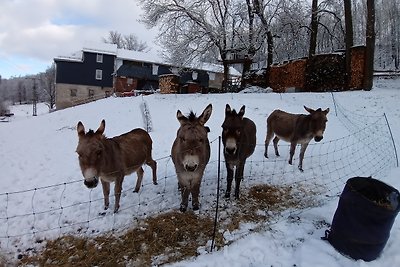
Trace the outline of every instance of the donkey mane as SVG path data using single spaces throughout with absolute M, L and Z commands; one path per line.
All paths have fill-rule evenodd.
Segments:
M 188 119 L 190 122 L 194 122 L 195 121 L 197 117 L 195 113 L 192 111 L 190 111 L 190 113 L 188 117 Z

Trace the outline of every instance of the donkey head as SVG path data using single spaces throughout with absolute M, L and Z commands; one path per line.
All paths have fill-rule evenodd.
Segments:
M 93 188 L 97 186 L 100 167 L 103 154 L 104 147 L 102 141 L 105 138 L 103 134 L 105 129 L 105 122 L 106 121 L 102 120 L 100 125 L 96 132 L 90 130 L 85 134 L 85 129 L 83 124 L 79 121 L 77 125 L 77 131 L 79 140 L 77 145 L 76 151 L 78 155 L 79 163 L 84 180 L 84 184 L 89 188 Z
M 238 113 L 237 113 L 235 109 L 232 110 L 228 103 L 225 110 L 225 119 L 222 125 L 223 130 L 222 135 L 222 139 L 224 147 L 224 152 L 229 155 L 235 155 L 237 152 L 239 143 L 243 129 L 243 118 L 245 111 L 245 106 L 243 105 Z
M 325 109 L 327 110 L 321 110 L 323 109 L 319 108 L 316 110 L 314 110 L 305 106 L 304 105 L 305 110 L 309 112 L 311 117 L 311 123 L 310 127 L 315 141 L 318 142 L 322 140 L 323 139 L 323 135 L 326 127 L 327 117 L 328 112 L 329 114 L 329 108 Z
M 207 135 L 209 131 L 209 129 L 205 124 L 211 116 L 212 109 L 212 105 L 209 104 L 198 118 L 193 112 L 190 112 L 189 116 L 187 117 L 182 114 L 180 110 L 177 111 L 177 118 L 181 125 L 177 133 L 177 140 L 179 147 L 179 158 L 181 163 L 186 171 L 196 171 L 200 164 L 204 164 L 204 160 L 205 156 L 208 152 L 209 147 L 209 143 Z

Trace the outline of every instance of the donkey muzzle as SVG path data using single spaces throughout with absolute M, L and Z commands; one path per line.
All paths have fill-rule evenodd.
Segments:
M 316 142 L 320 142 L 323 138 L 323 136 L 315 136 L 314 139 Z
M 236 151 L 236 148 L 226 147 L 225 149 L 225 153 L 229 155 L 235 155 Z
M 184 166 L 186 171 L 192 172 L 196 171 L 196 170 L 198 166 L 197 164 L 193 165 L 186 165 Z
M 90 188 L 94 188 L 98 185 L 99 179 L 97 177 L 93 177 L 92 179 L 86 179 L 84 180 L 84 184 L 86 187 L 92 189 Z

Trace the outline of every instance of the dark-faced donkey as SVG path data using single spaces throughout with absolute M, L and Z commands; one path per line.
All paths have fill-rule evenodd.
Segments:
M 124 176 L 136 172 L 138 177 L 134 192 L 138 192 L 140 188 L 144 172 L 142 166 L 144 164 L 151 166 L 153 177 L 153 183 L 157 185 L 156 168 L 156 163 L 152 158 L 152 139 L 145 130 L 138 128 L 118 136 L 111 138 L 107 138 L 103 135 L 105 128 L 105 122 L 103 119 L 100 125 L 96 132 L 89 130 L 86 134 L 84 126 L 81 121 L 77 125 L 77 129 L 79 141 L 76 151 L 79 156 L 79 163 L 84 179 L 84 184 L 89 188 L 93 188 L 97 186 L 99 177 L 101 181 L 104 197 L 104 208 L 108 210 L 109 204 L 110 183 L 115 182 L 114 192 L 115 194 L 115 203 L 114 212 L 118 212 L 122 186 Z
M 330 108 L 322 111 L 320 107 L 316 110 L 304 106 L 305 110 L 309 112 L 309 114 L 293 114 L 278 110 L 272 112 L 267 119 L 267 131 L 265 143 L 265 151 L 264 156 L 268 159 L 268 146 L 271 140 L 275 136 L 273 143 L 276 156 L 279 156 L 278 145 L 279 140 L 282 139 L 290 143 L 290 153 L 289 164 L 292 164 L 292 161 L 295 150 L 297 144 L 301 144 L 299 163 L 298 168 L 303 172 L 303 162 L 304 154 L 309 143 L 313 138 L 317 142 L 321 141 L 326 127 L 327 117 Z
M 199 210 L 199 198 L 200 186 L 204 171 L 210 157 L 210 147 L 208 137 L 209 128 L 205 126 L 212 113 L 212 106 L 210 103 L 198 118 L 192 111 L 187 118 L 178 109 L 176 117 L 180 123 L 180 127 L 177 132 L 177 136 L 173 144 L 171 154 L 173 162 L 174 163 L 182 198 L 179 210 L 183 212 L 187 210 L 189 194 L 192 194 L 192 206 L 193 210 Z
M 224 149 L 224 154 L 227 171 L 227 189 L 225 195 L 226 199 L 230 197 L 233 176 L 235 176 L 235 198 L 239 199 L 239 191 L 240 183 L 243 178 L 244 168 L 246 159 L 252 155 L 255 149 L 256 143 L 256 126 L 253 121 L 245 117 L 243 117 L 245 112 L 245 106 L 242 106 L 238 113 L 227 104 L 225 111 L 225 119 L 222 125 L 223 130 L 222 133 L 222 138 Z M 235 169 L 235 175 L 233 174 Z

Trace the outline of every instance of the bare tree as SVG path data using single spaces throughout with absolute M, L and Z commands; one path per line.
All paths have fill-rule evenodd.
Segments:
M 124 48 L 128 50 L 141 51 L 145 51 L 148 47 L 146 43 L 147 42 L 143 42 L 139 41 L 137 36 L 133 34 L 128 34 L 130 35 L 126 35 L 123 37 L 124 41 Z
M 43 90 L 45 94 L 45 101 L 50 110 L 53 110 L 55 107 L 56 94 L 55 85 L 55 65 L 54 63 L 49 67 L 48 67 L 46 71 L 40 75 L 40 80 Z
M 313 0 L 312 3 L 311 23 L 311 27 L 310 42 L 309 56 L 310 58 L 315 55 L 316 51 L 317 42 L 318 24 L 318 0 Z
M 187 64 L 198 61 L 209 51 L 215 49 L 220 55 L 224 68 L 224 80 L 228 81 L 229 67 L 227 60 L 227 55 L 232 33 L 230 30 L 233 21 L 231 11 L 233 10 L 232 1 L 226 0 L 211 0 L 207 1 L 199 0 L 188 1 L 180 0 L 139 0 L 145 12 L 142 21 L 150 27 L 159 26 L 160 31 L 159 38 L 166 51 L 164 55 L 169 62 L 180 65 Z
M 367 17 L 366 40 L 366 55 L 364 71 L 364 90 L 371 90 L 372 88 L 373 82 L 374 60 L 375 38 L 375 4 L 374 0 L 367 0 Z
M 124 48 L 124 40 L 121 34 L 122 33 L 120 33 L 116 31 L 109 31 L 109 35 L 105 39 L 103 36 L 103 40 L 105 43 L 116 44 L 117 46 L 117 48 Z
M 133 34 L 125 35 L 124 36 L 120 33 L 116 31 L 110 31 L 108 36 L 107 38 L 103 38 L 104 43 L 116 44 L 118 49 L 124 49 L 138 51 L 145 51 L 148 47 L 146 42 L 143 42 L 139 40 L 137 36 Z
M 346 61 L 346 87 L 350 87 L 351 75 L 351 49 L 353 45 L 353 26 L 351 5 L 351 0 L 344 1 L 345 26 L 346 30 L 345 38 L 346 56 L 345 55 Z

